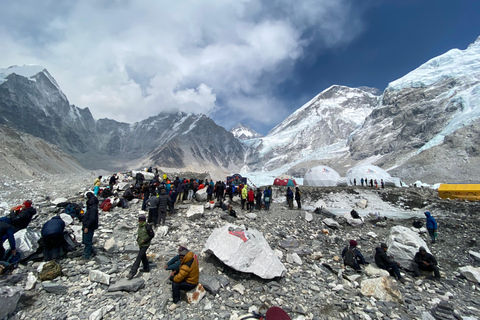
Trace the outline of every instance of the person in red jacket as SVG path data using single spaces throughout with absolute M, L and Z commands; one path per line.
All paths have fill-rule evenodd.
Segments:
M 249 188 L 249 190 L 247 196 L 248 201 L 247 206 L 247 211 L 250 210 L 248 211 L 252 212 L 254 206 L 255 196 L 254 192 L 253 192 L 252 188 Z

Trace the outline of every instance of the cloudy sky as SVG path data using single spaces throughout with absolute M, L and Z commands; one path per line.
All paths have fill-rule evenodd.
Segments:
M 165 111 L 177 110 L 206 114 L 228 130 L 240 121 L 264 134 L 321 91 L 334 84 L 377 87 L 382 90 L 392 81 L 404 75 L 428 60 L 453 48 L 464 49 L 480 35 L 480 1 L 472 0 L 216 0 L 180 0 L 176 1 L 150 0 L 73 0 L 65 1 L 43 0 L 1 0 L 0 5 L 0 68 L 26 64 L 38 64 L 47 68 L 72 103 L 80 107 L 88 107 L 96 119 L 106 117 L 131 123 Z

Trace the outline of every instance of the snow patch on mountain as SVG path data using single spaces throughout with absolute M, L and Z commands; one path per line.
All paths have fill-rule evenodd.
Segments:
M 258 138 L 263 136 L 247 125 L 246 125 L 239 123 L 237 125 L 233 127 L 230 131 L 236 138 L 242 140 L 246 140 Z
M 24 65 L 22 66 L 12 66 L 8 68 L 0 68 L 0 84 L 1 84 L 9 79 L 6 79 L 9 75 L 13 73 L 27 78 L 32 81 L 37 81 L 33 77 L 39 73 L 45 71 L 45 68 L 41 66 L 37 65 Z

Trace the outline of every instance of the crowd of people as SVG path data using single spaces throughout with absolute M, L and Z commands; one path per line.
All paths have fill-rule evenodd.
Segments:
M 137 241 L 139 252 L 126 278 L 131 280 L 136 274 L 141 264 L 143 264 L 142 272 L 150 272 L 150 267 L 146 253 L 155 235 L 154 230 L 158 225 L 165 225 L 167 213 L 175 214 L 175 202 L 194 199 L 199 190 L 206 188 L 207 201 L 216 200 L 229 215 L 236 218 L 237 214 L 232 205 L 234 195 L 239 194 L 241 201 L 241 209 L 249 211 L 258 210 L 269 210 L 273 199 L 271 187 L 253 189 L 241 181 L 214 182 L 209 180 L 183 179 L 177 177 L 172 181 L 165 174 L 160 178 L 157 169 L 153 179 L 146 179 L 142 173 L 136 173 L 135 183 L 128 186 L 124 192 L 120 203 L 122 207 L 135 198 L 142 199 L 142 210 L 148 211 L 147 215 L 142 214 L 138 218 Z M 99 224 L 99 201 L 97 196 L 105 198 L 119 195 L 115 189 L 119 178 L 114 174 L 108 179 L 108 186 L 101 190 L 101 176 L 94 180 L 94 191 L 86 193 L 85 211 L 83 215 L 76 215 L 82 223 L 83 260 L 88 261 L 92 256 L 94 234 Z M 4 270 L 9 258 L 17 255 L 14 234 L 28 226 L 36 212 L 31 200 L 26 200 L 22 205 L 12 208 L 9 215 L 0 218 L 0 271 Z M 189 290 L 197 287 L 199 276 L 199 265 L 196 256 L 184 246 L 180 246 L 177 255 L 165 265 L 165 270 L 171 270 L 172 291 L 173 303 L 169 309 L 174 311 L 180 299 L 180 290 Z M 54 216 L 43 225 L 42 232 L 44 261 L 59 259 L 67 253 L 68 247 L 65 238 L 65 222 L 58 216 Z M 436 259 L 421 246 L 409 267 L 417 277 L 422 270 L 434 272 L 434 278 L 441 278 Z M 387 270 L 400 281 L 404 281 L 400 272 L 400 264 L 387 254 L 388 246 L 382 242 L 375 250 L 375 263 L 379 268 Z M 352 239 L 342 252 L 343 264 L 359 272 L 362 265 L 368 264 L 357 246 L 357 241 Z M 292 200 L 296 200 L 297 208 L 301 210 L 301 192 L 297 186 L 294 191 L 288 186 L 286 193 L 286 201 L 290 209 L 294 209 Z M 437 223 L 429 212 L 425 212 L 428 232 L 434 244 L 437 233 Z M 8 240 L 10 247 L 9 253 L 4 251 L 3 243 Z M 228 196 L 230 200 L 228 206 L 222 205 Z

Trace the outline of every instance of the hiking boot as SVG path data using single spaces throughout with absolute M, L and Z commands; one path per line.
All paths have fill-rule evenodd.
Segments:
M 173 311 L 179 306 L 175 303 L 171 303 L 173 304 L 169 306 L 169 310 L 172 311 Z
M 397 280 L 403 284 L 405 284 L 407 282 L 405 278 L 401 278 Z
M 126 277 L 127 280 L 131 280 L 134 276 L 135 275 L 130 274 L 129 273 Z
M 139 272 L 149 273 L 150 271 L 150 269 L 147 269 L 143 268 L 139 270 L 141 271 Z

